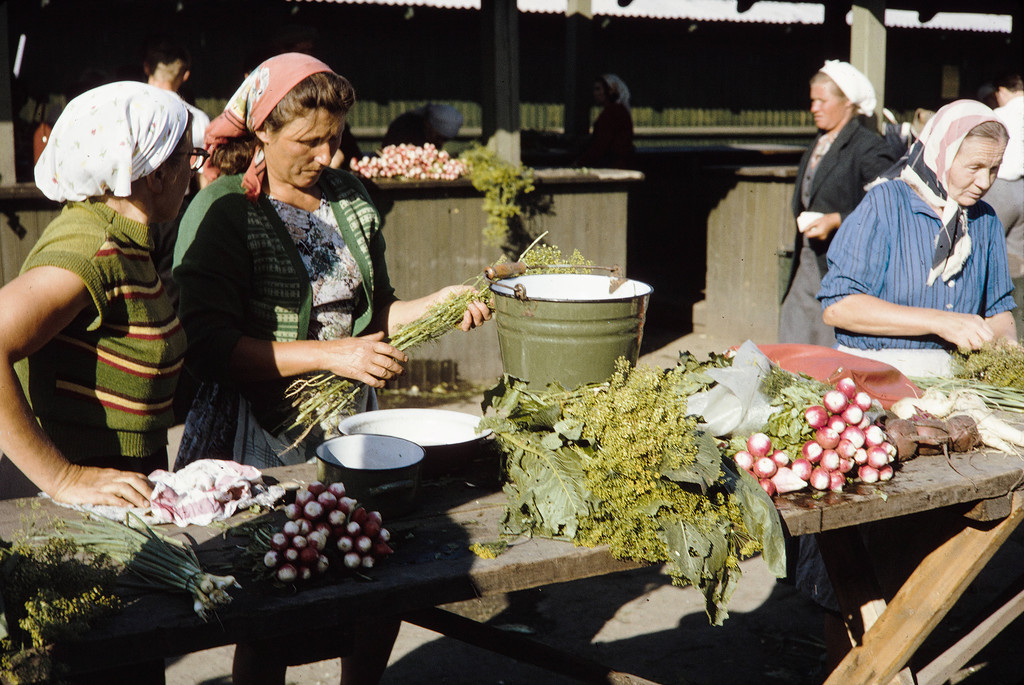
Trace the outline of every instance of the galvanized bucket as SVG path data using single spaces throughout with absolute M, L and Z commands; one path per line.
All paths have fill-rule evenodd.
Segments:
M 649 298 L 653 288 L 646 283 L 614 276 L 571 273 L 545 273 L 505 278 L 491 283 L 495 303 L 497 331 L 504 372 L 540 389 L 555 382 L 568 390 L 583 384 L 606 381 L 613 373 L 615 360 L 622 356 L 634 365 L 638 358 Z

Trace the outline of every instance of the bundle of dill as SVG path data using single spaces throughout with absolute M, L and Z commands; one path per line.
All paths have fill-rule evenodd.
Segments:
M 287 430 L 303 429 L 295 444 L 306 437 L 313 429 L 319 426 L 326 432 L 334 429 L 338 420 L 350 414 L 362 385 L 331 373 L 322 373 L 296 380 L 289 388 L 286 395 L 294 411 L 294 417 L 291 423 L 281 427 Z M 482 278 L 473 285 L 475 289 L 456 293 L 429 308 L 423 316 L 399 329 L 389 340 L 390 344 L 400 350 L 405 351 L 435 340 L 459 326 L 470 303 L 474 301 L 486 302 L 490 307 L 490 291 L 480 289 Z
M 554 386 L 544 391 L 531 390 L 519 380 L 507 377 L 485 396 L 484 407 L 489 410 L 479 427 L 492 429 L 505 454 L 507 507 L 505 525 L 510 533 L 569 539 L 582 546 L 607 545 L 616 558 L 667 564 L 674 583 L 692 585 L 704 593 L 709 621 L 718 626 L 728 615 L 726 607 L 740 577 L 739 560 L 761 551 L 772 572 L 781 577 L 785 572 L 785 556 L 780 519 L 771 500 L 754 479 L 725 457 L 714 439 L 697 428 L 697 418 L 687 414 L 687 389 L 700 384 L 700 368 L 683 362 L 669 370 L 630 365 L 621 357 L 609 381 L 567 390 Z
M 52 536 L 36 546 L 21 542 L 10 544 L 0 542 L 0 681 L 7 683 L 59 682 L 67 668 L 51 659 L 50 648 L 54 643 L 72 640 L 84 634 L 93 622 L 120 609 L 122 603 L 115 593 L 117 567 L 108 557 L 84 553 L 76 543 L 60 536 Z
M 1010 388 L 1024 391 L 1024 347 L 1002 340 L 986 343 L 978 350 L 961 350 L 953 354 L 954 377 L 962 379 L 975 380 L 991 386 Z

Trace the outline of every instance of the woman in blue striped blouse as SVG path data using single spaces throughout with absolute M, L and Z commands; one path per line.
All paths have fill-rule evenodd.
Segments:
M 978 349 L 986 342 L 1001 338 L 1017 341 L 1012 311 L 1014 304 L 1002 227 L 990 205 L 979 201 L 995 179 L 1008 138 L 1006 130 L 989 108 L 976 101 L 959 100 L 939 109 L 909 152 L 868 194 L 844 222 L 828 251 L 828 271 L 819 293 L 825 323 L 836 328 L 838 349 L 878 358 L 916 376 L 948 373 L 948 350 L 959 348 Z

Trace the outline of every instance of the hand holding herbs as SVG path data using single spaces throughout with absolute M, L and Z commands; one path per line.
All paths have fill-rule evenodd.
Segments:
M 351 380 L 326 373 L 297 380 L 290 386 L 286 396 L 291 402 L 294 413 L 293 422 L 286 429 L 302 429 L 300 436 L 295 440 L 296 444 L 318 426 L 326 432 L 334 430 L 338 420 L 352 413 L 355 401 L 362 386 Z M 429 308 L 422 317 L 402 327 L 390 339 L 390 344 L 402 352 L 435 340 L 463 324 L 467 309 L 477 303 L 490 307 L 488 293 L 475 288 L 455 290 L 445 299 Z M 482 280 L 476 284 L 482 286 Z

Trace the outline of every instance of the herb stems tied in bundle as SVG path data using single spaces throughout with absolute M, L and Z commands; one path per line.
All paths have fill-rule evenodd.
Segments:
M 295 445 L 306 437 L 313 428 L 319 426 L 326 431 L 332 430 L 339 419 L 350 414 L 362 385 L 331 373 L 323 373 L 295 381 L 288 389 L 286 397 L 292 400 L 295 417 L 288 429 L 302 428 L 302 434 L 294 441 Z M 390 344 L 401 351 L 406 351 L 437 339 L 459 326 L 470 302 L 481 301 L 492 307 L 489 290 L 482 290 L 482 277 L 474 285 L 474 289 L 453 294 L 446 299 L 431 306 L 423 316 L 399 329 L 390 339 Z
M 221 576 L 210 574 L 203 570 L 191 546 L 158 533 L 130 511 L 124 524 L 100 517 L 90 517 L 67 522 L 68 536 L 82 547 L 94 553 L 104 554 L 120 563 L 146 586 L 190 593 L 194 600 L 193 610 L 201 619 L 207 620 L 209 613 L 232 601 L 227 591 L 230 587 L 240 587 L 233 576 Z

